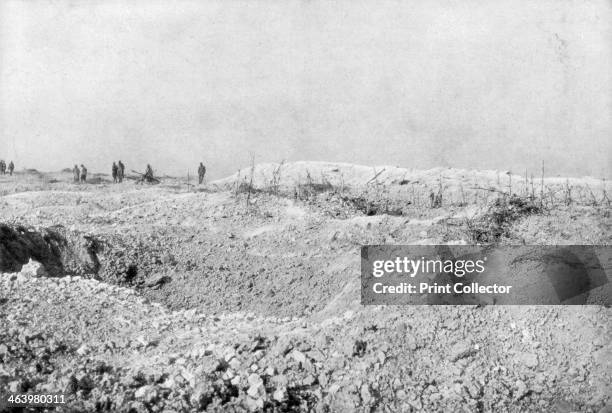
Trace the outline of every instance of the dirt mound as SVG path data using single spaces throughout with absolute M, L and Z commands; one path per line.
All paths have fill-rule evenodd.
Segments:
M 27 175 L 42 176 L 43 174 L 43 173 L 33 168 L 23 169 L 22 173 Z

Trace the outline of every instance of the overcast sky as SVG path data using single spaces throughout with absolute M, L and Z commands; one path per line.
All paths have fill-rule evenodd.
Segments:
M 401 1 L 319 0 L 117 1 L 7 0 L 0 2 L 0 158 L 13 159 L 21 166 L 53 171 L 82 162 L 92 171 L 108 171 L 113 160 L 122 159 L 129 169 L 143 170 L 147 162 L 167 174 L 193 172 L 202 159 L 213 177 L 222 177 L 248 164 L 252 152 L 258 162 L 288 160 L 325 160 L 424 168 L 446 166 L 538 171 L 543 159 L 550 174 L 610 176 L 612 172 L 611 3 L 607 1 Z

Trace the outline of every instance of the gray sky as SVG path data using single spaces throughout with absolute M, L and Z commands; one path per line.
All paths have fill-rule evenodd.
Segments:
M 543 159 L 550 174 L 610 176 L 612 172 L 611 3 L 607 1 L 400 1 L 320 0 L 118 1 L 7 0 L 0 2 L 0 158 L 15 159 L 18 167 L 54 170 L 84 162 L 90 170 L 107 172 L 113 159 L 122 159 L 129 169 L 143 169 L 146 162 L 167 173 L 185 173 L 203 159 L 213 177 L 225 176 L 248 164 L 252 152 L 258 162 L 288 160 L 325 160 L 424 168 L 436 166 L 538 170 Z

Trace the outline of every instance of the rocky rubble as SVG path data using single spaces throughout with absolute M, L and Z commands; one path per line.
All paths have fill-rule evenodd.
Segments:
M 446 205 L 435 210 L 413 210 L 409 216 L 367 215 L 330 193 L 321 193 L 304 200 L 281 198 L 265 193 L 254 194 L 247 208 L 244 197 L 228 192 L 183 192 L 170 187 L 134 188 L 128 185 L 72 186 L 54 182 L 53 190 L 10 194 L 0 199 L 0 215 L 14 224 L 5 224 L 13 258 L 0 274 L 0 391 L 43 392 L 62 391 L 69 396 L 65 411 L 152 412 L 229 411 L 521 411 L 597 412 L 610 405 L 612 360 L 610 308 L 594 306 L 571 307 L 363 306 L 359 304 L 359 246 L 365 244 L 462 243 L 461 227 L 449 224 L 476 211 Z M 512 224 L 510 242 L 610 243 L 609 218 L 596 209 L 578 210 L 567 207 L 544 216 L 532 215 Z M 31 245 L 50 254 L 33 256 Z
M 304 319 L 264 317 L 244 313 L 216 316 L 193 310 L 170 311 L 135 294 L 133 290 L 78 277 L 38 278 L 28 273 L 31 263 L 21 273 L 1 275 L 0 340 L 0 387 L 12 392 L 67 392 L 69 407 L 81 411 L 138 412 L 177 411 L 378 411 L 497 410 L 514 411 L 599 411 L 610 398 L 610 362 L 601 363 L 610 355 L 610 310 L 596 307 L 580 308 L 581 319 L 574 319 L 574 312 L 555 307 L 522 309 L 435 307 L 395 308 L 373 307 L 316 322 Z M 554 320 L 546 323 L 524 320 Z

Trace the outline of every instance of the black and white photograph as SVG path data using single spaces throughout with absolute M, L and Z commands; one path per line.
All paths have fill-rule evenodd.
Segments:
M 135 413 L 232 412 L 499 412 L 612 413 L 612 2 L 605 0 L 0 0 L 0 412 Z

